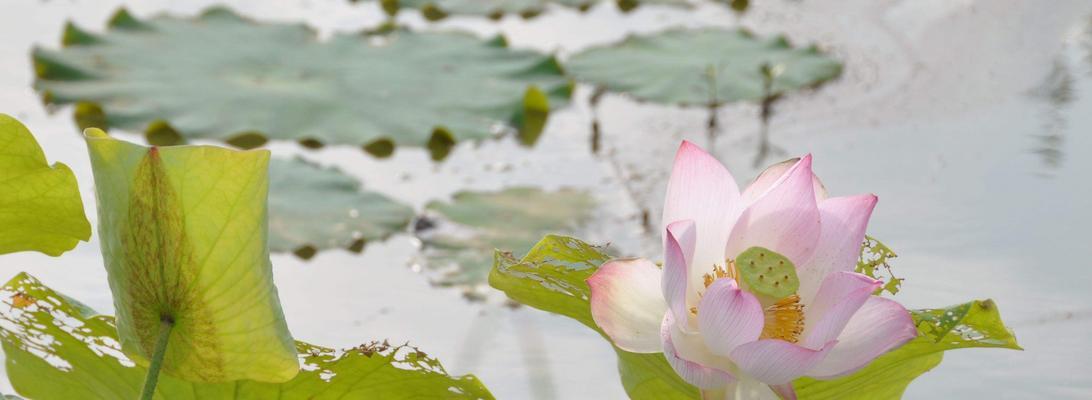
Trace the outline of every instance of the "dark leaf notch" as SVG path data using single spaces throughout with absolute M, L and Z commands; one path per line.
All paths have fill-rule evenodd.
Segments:
M 380 0 L 381 7 L 388 15 L 393 17 L 402 9 L 414 9 L 419 10 L 422 16 L 429 21 L 437 21 L 456 15 L 486 17 L 497 21 L 507 15 L 518 15 L 525 19 L 531 19 L 543 13 L 552 5 L 556 5 L 576 9 L 583 12 L 600 2 L 599 0 L 494 0 L 490 1 L 474 0 Z M 642 5 L 661 5 L 679 7 L 689 7 L 690 3 L 686 0 L 614 0 L 615 5 L 623 12 L 629 12 Z
M 224 8 L 213 8 L 194 18 L 160 16 L 142 21 L 122 9 L 115 14 L 104 33 L 92 33 L 68 23 L 59 50 L 36 48 L 33 52 L 37 89 L 48 104 L 75 104 L 75 121 L 82 127 L 116 128 L 143 133 L 152 145 L 177 145 L 192 139 L 218 139 L 240 148 L 255 148 L 271 140 L 292 140 L 310 149 L 330 145 L 357 145 L 376 157 L 387 157 L 399 146 L 426 147 L 434 160 L 442 160 L 460 140 L 479 140 L 513 133 L 529 146 L 540 136 L 549 112 L 568 103 L 573 86 L 553 56 L 508 48 L 503 38 L 486 41 L 464 33 L 420 33 L 397 29 L 381 34 L 341 34 L 320 42 L 315 32 L 303 25 L 254 23 Z

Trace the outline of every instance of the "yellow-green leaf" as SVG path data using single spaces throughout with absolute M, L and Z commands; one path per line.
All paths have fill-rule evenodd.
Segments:
M 920 334 L 916 339 L 879 357 L 862 369 L 848 376 L 826 381 L 802 378 L 792 382 L 799 399 L 897 399 L 914 379 L 940 363 L 944 350 L 977 347 L 1019 349 L 1014 336 L 1004 324 L 995 304 L 989 300 L 980 300 L 942 309 L 915 310 L 911 312 Z M 604 262 L 610 258 L 602 249 L 572 238 L 552 235 L 544 238 L 522 259 L 517 260 L 509 254 L 498 251 L 490 279 L 491 286 L 505 292 L 509 298 L 532 307 L 570 317 L 603 334 L 591 317 L 589 300 L 591 291 L 585 281 Z M 697 389 L 679 378 L 660 353 L 648 354 L 629 353 L 615 347 L 619 362 L 619 371 L 624 388 L 632 399 L 698 399 Z
M 118 343 L 114 318 L 98 314 L 86 306 L 47 287 L 31 276 L 21 273 L 0 288 L 0 297 L 8 306 L 0 305 L 0 341 L 3 345 L 8 379 L 19 394 L 37 400 L 124 400 L 138 398 L 146 371 L 122 353 Z M 374 342 L 340 350 L 297 342 L 294 350 L 305 367 L 296 377 L 286 383 L 266 383 L 251 381 L 236 381 L 224 383 L 194 383 L 164 375 L 160 377 L 155 400 L 326 400 L 349 399 L 421 400 L 434 399 L 492 399 L 491 393 L 472 375 L 450 376 L 436 359 L 411 346 Z
M 86 134 L 96 185 L 102 250 L 117 313 L 117 326 L 122 348 L 137 364 L 146 365 L 151 358 L 162 320 L 174 321 L 163 365 L 163 373 L 194 382 L 222 382 L 245 379 L 267 382 L 283 382 L 295 377 L 299 367 L 294 344 L 283 317 L 268 258 L 267 229 L 268 151 L 239 151 L 210 146 L 146 147 L 110 138 L 99 129 L 89 129 Z
M 0 114 L 0 254 L 24 251 L 36 251 L 52 256 L 57 256 L 75 247 L 79 241 L 86 241 L 90 238 L 91 228 L 85 214 L 76 179 L 71 170 L 64 164 L 57 162 L 50 167 L 42 150 L 29 130 L 22 124 L 11 116 Z

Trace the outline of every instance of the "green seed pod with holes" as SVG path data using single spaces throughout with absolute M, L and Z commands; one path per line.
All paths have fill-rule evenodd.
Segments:
M 796 293 L 799 286 L 799 281 L 794 264 L 786 257 L 771 250 L 760 247 L 752 247 L 742 252 L 736 259 L 735 263 L 739 278 L 750 291 L 754 293 L 769 296 L 776 299 L 781 299 Z

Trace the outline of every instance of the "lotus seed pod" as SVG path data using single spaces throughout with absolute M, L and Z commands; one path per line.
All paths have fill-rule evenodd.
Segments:
M 739 278 L 751 292 L 771 297 L 777 299 L 781 299 L 796 293 L 799 286 L 799 281 L 794 264 L 789 259 L 782 255 L 762 247 L 752 247 L 742 252 L 736 259 L 735 263 Z

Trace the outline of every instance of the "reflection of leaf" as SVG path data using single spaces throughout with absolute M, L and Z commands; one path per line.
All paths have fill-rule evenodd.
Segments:
M 429 268 L 448 271 L 436 281 L 442 285 L 476 285 L 485 283 L 491 263 L 489 256 L 494 249 L 504 249 L 520 253 L 527 251 L 544 235 L 550 233 L 572 233 L 585 224 L 595 203 L 590 193 L 571 189 L 548 191 L 526 187 L 516 187 L 497 192 L 461 192 L 454 195 L 451 202 L 432 202 L 425 207 L 436 217 L 426 221 L 436 226 L 419 232 L 425 247 L 426 260 Z
M 163 365 L 163 372 L 182 379 L 199 382 L 220 382 L 241 379 L 283 383 L 295 376 L 299 369 L 292 340 L 283 317 L 272 274 L 267 245 L 267 180 L 268 151 L 239 151 L 210 146 L 146 147 L 110 138 L 99 129 L 88 129 L 86 137 L 95 179 L 99 216 L 99 236 L 118 319 L 118 330 L 124 352 L 141 366 L 150 361 L 162 321 L 174 321 Z
M 884 284 L 875 294 L 879 294 L 884 291 L 886 291 L 893 295 L 898 293 L 902 283 L 903 279 L 895 276 L 889 261 L 898 256 L 891 249 L 874 238 L 866 236 L 861 249 L 860 257 L 855 268 L 855 272 L 863 274 L 875 279 L 881 280 Z M 877 276 L 877 270 L 883 268 L 883 276 Z
M 375 192 L 363 190 L 358 180 L 334 168 L 324 168 L 297 158 L 290 160 L 273 158 L 270 164 L 270 193 L 269 197 L 270 247 L 271 251 L 291 251 L 303 258 L 311 258 L 319 249 L 346 248 L 355 251 L 362 250 L 366 242 L 385 238 L 404 229 L 413 217 L 413 209 Z
M 443 19 L 450 15 L 462 15 L 487 16 L 497 20 L 507 14 L 518 14 L 526 18 L 531 18 L 543 12 L 549 4 L 556 4 L 585 11 L 600 0 L 381 0 L 384 10 L 393 15 L 401 8 L 410 8 L 419 9 L 425 18 L 433 21 Z M 654 4 L 665 5 L 684 6 L 689 3 L 685 0 L 615 0 L 616 5 L 623 11 L 629 11 L 640 5 Z
M 585 281 L 601 264 L 610 258 L 603 249 L 569 237 L 549 235 L 542 239 L 526 256 L 519 261 L 507 253 L 497 252 L 494 267 L 489 276 L 490 286 L 505 292 L 508 297 L 520 303 L 542 310 L 563 315 L 575 319 L 603 335 L 592 319 L 589 303 L 590 290 Z M 677 376 L 661 353 L 645 354 L 631 353 L 614 347 L 619 359 L 619 369 L 624 389 L 631 399 L 694 399 L 698 397 L 698 391 Z
M 120 351 L 113 317 L 97 315 L 85 306 L 50 289 L 26 274 L 19 274 L 0 290 L 3 299 L 18 293 L 28 293 L 38 300 L 33 305 L 23 308 L 0 307 L 0 335 L 5 353 L 8 377 L 17 393 L 35 399 L 137 399 L 146 370 L 135 364 Z M 450 377 L 437 360 L 412 347 L 373 343 L 338 351 L 296 341 L 296 349 L 303 370 L 292 380 L 282 384 L 241 381 L 213 384 L 192 383 L 167 376 L 160 376 L 156 399 L 332 399 L 351 398 L 406 399 L 493 398 L 474 376 Z
M 803 49 L 792 48 L 784 38 L 760 39 L 745 31 L 710 29 L 695 30 L 672 30 L 648 36 L 635 36 L 613 46 L 589 49 L 573 56 L 566 64 L 566 70 L 579 80 L 604 87 L 610 91 L 626 93 L 644 101 L 688 105 L 716 105 L 738 101 L 752 101 L 806 87 L 814 86 L 838 76 L 842 70 L 840 63 L 822 54 L 814 47 Z M 769 91 L 764 87 L 763 66 L 774 73 Z
M 793 384 L 800 399 L 897 399 L 913 379 L 939 364 L 943 351 L 960 348 L 991 347 L 1019 349 L 1011 332 L 1005 327 L 993 302 L 985 299 L 945 309 L 912 311 L 912 315 L 919 328 L 920 336 L 907 344 L 880 357 L 858 372 L 835 380 L 821 381 L 808 378 L 797 379 Z M 569 237 L 547 236 L 522 259 L 518 261 L 509 254 L 498 252 L 494 268 L 490 275 L 490 284 L 508 295 L 511 299 L 538 309 L 571 317 L 602 334 L 590 316 L 589 289 L 584 281 L 609 257 L 599 248 Z M 697 398 L 697 391 L 679 378 L 660 354 L 633 354 L 614 348 L 619 356 L 619 367 L 624 388 L 632 398 L 662 399 L 667 398 Z
M 145 132 L 150 143 L 166 145 L 190 138 L 219 139 L 243 148 L 259 146 L 268 139 L 297 140 L 309 147 L 333 144 L 361 146 L 375 155 L 389 155 L 396 144 L 427 147 L 436 159 L 443 158 L 457 140 L 490 138 L 514 127 L 528 143 L 538 136 L 549 109 L 567 102 L 571 86 L 552 57 L 528 51 L 507 49 L 502 40 L 486 41 L 465 34 L 398 31 L 383 35 L 344 34 L 319 43 L 314 32 L 299 24 L 261 24 L 248 21 L 229 11 L 217 7 L 194 19 L 162 17 L 139 21 L 122 10 L 111 20 L 110 28 L 105 34 L 91 34 L 69 25 L 63 50 L 35 49 L 36 86 L 48 101 L 59 104 L 77 103 L 94 107 L 77 107 L 77 120 L 94 121 L 88 114 L 102 113 L 109 126 Z
M 66 165 L 58 162 L 51 166 L 47 163 L 44 153 L 28 129 L 15 119 L 5 114 L 0 114 L 0 195 L 0 254 L 24 251 L 37 251 L 55 257 L 75 247 L 79 241 L 87 241 L 90 237 L 91 229 L 85 215 L 75 176 Z

